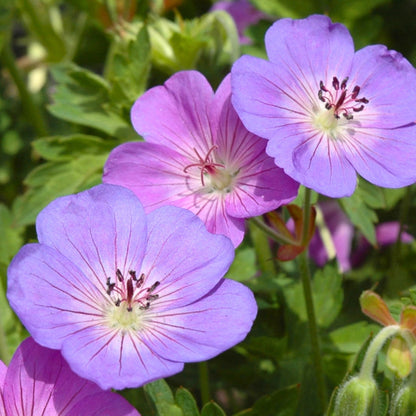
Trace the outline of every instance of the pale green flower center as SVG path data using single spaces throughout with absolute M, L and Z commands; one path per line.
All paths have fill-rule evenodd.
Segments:
M 130 311 L 126 302 L 122 302 L 118 307 L 114 304 L 110 304 L 105 312 L 105 323 L 109 328 L 119 330 L 123 332 L 127 332 L 132 331 L 136 332 L 141 330 L 144 326 L 145 319 L 145 315 L 143 310 L 141 310 L 137 304 L 133 305 Z

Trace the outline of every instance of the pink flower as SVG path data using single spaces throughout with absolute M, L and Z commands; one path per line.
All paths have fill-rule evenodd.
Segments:
M 36 344 L 31 337 L 21 343 L 14 355 L 8 368 L 0 360 L 0 388 L 1 392 L 0 409 L 0 416 L 78 416 L 82 415 L 95 416 L 140 416 L 138 412 L 122 397 L 110 391 L 103 391 L 95 384 L 81 378 L 74 373 L 62 357 L 59 351 L 48 349 Z
M 202 219 L 210 232 L 228 236 L 236 247 L 242 240 L 244 235 L 244 219 L 271 211 L 295 198 L 297 194 L 298 184 L 284 173 L 265 152 L 266 141 L 247 131 L 239 119 L 231 104 L 231 94 L 230 77 L 226 77 L 215 94 L 206 79 L 197 71 L 183 71 L 175 74 L 162 86 L 152 88 L 139 98 L 132 108 L 131 117 L 134 128 L 147 141 L 122 144 L 112 151 L 104 169 L 103 182 L 126 186 L 137 195 L 148 212 L 163 205 L 175 205 L 190 210 Z

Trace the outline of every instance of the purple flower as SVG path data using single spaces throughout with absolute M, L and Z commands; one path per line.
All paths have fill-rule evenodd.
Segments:
M 140 199 L 148 211 L 163 205 L 174 205 L 188 209 L 198 215 L 205 223 L 209 232 L 227 235 L 236 247 L 242 241 L 244 234 L 244 219 L 265 213 L 293 200 L 297 195 L 298 184 L 286 175 L 265 152 L 266 141 L 248 132 L 241 123 L 231 104 L 230 97 L 231 92 L 230 78 L 226 77 L 214 95 L 211 87 L 203 75 L 195 71 L 185 71 L 174 74 L 164 85 L 152 88 L 139 98 L 133 106 L 131 114 L 133 126 L 147 141 L 122 144 L 112 151 L 104 169 L 104 182 L 122 185 L 132 190 Z
M 8 368 L 0 360 L 0 415 L 5 416 L 30 416 L 34 415 L 61 416 L 78 416 L 82 415 L 95 416 L 140 416 L 138 412 L 122 397 L 112 392 L 102 390 L 95 384 L 79 377 L 72 371 L 59 352 L 41 346 L 35 343 L 31 337 L 21 343 L 14 355 Z
M 354 226 L 346 215 L 342 210 L 337 202 L 333 201 L 326 201 L 319 204 L 321 210 L 323 215 L 323 219 L 328 230 L 332 241 L 335 256 L 337 260 L 341 272 L 345 272 L 358 265 L 363 261 L 366 255 L 371 248 L 371 244 L 362 236 L 359 239 L 356 248 L 352 252 L 352 246 L 354 235 Z M 393 244 L 397 241 L 400 230 L 400 224 L 397 222 L 385 222 L 376 226 L 376 240 L 379 247 L 382 247 Z M 312 258 L 318 266 L 322 266 L 329 260 L 328 250 L 328 246 L 324 244 L 322 237 L 317 229 L 313 237 L 310 242 L 309 251 Z M 401 241 L 404 243 L 409 243 L 413 241 L 413 237 L 404 231 L 401 235 Z
M 416 181 L 416 71 L 402 55 L 381 45 L 372 45 L 355 52 L 352 39 L 347 29 L 341 24 L 333 24 L 327 16 L 314 15 L 302 20 L 280 19 L 267 31 L 265 40 L 269 61 L 249 56 L 243 56 L 233 65 L 232 72 L 233 104 L 246 127 L 255 134 L 268 139 L 267 152 L 286 173 L 302 184 L 330 197 L 341 197 L 351 195 L 356 187 L 356 173 L 378 186 L 397 188 L 411 184 Z
M 255 8 L 248 0 L 236 0 L 232 1 L 218 1 L 211 7 L 211 11 L 219 10 L 223 10 L 229 13 L 234 20 L 238 32 L 240 43 L 243 44 L 251 44 L 251 39 L 244 35 L 245 30 L 251 25 L 258 23 L 262 19 L 268 18 L 268 16 L 263 13 Z
M 128 189 L 112 185 L 101 185 L 76 195 L 65 196 L 52 202 L 38 216 L 36 224 L 39 244 L 26 244 L 13 259 L 8 270 L 8 298 L 12 307 L 35 340 L 43 346 L 60 350 L 74 372 L 106 389 L 113 388 L 137 387 L 150 381 L 180 372 L 184 363 L 206 360 L 242 341 L 250 329 L 257 310 L 252 292 L 240 283 L 222 278 L 233 260 L 234 248 L 228 238 L 209 233 L 200 219 L 189 211 L 171 206 L 163 207 L 146 215 L 137 197 Z

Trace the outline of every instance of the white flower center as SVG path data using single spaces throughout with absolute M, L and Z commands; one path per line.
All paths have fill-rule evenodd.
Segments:
M 110 328 L 119 330 L 123 332 L 127 332 L 132 331 L 136 332 L 140 330 L 144 327 L 144 311 L 139 308 L 137 304 L 133 305 L 132 309 L 128 311 L 128 305 L 124 302 L 117 306 L 114 304 L 110 304 L 105 314 L 105 322 Z

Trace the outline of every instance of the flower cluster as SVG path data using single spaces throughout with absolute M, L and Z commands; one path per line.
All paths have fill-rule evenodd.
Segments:
M 8 270 L 8 301 L 31 335 L 18 349 L 9 367 L 0 364 L 1 398 L 0 413 L 7 416 L 37 414 L 76 416 L 81 414 L 138 415 L 137 411 L 115 393 L 101 390 L 132 388 L 182 371 L 184 363 L 208 360 L 245 339 L 258 312 L 253 293 L 244 285 L 224 277 L 234 258 L 234 250 L 244 239 L 245 219 L 271 212 L 297 198 L 299 183 L 330 197 L 350 196 L 356 187 L 357 173 L 372 183 L 384 187 L 403 187 L 416 181 L 416 93 L 416 70 L 398 53 L 376 44 L 355 52 L 351 35 L 343 25 L 334 23 L 327 17 L 314 15 L 302 20 L 280 19 L 267 32 L 265 42 L 270 62 L 247 55 L 240 58 L 215 92 L 202 74 L 196 71 L 184 71 L 173 75 L 161 86 L 153 87 L 136 100 L 131 111 L 132 126 L 145 140 L 121 144 L 112 151 L 104 167 L 103 183 L 78 194 L 57 198 L 39 213 L 36 223 L 38 242 L 24 245 L 12 261 Z M 352 223 L 331 202 L 321 205 L 342 269 L 349 269 Z M 315 213 L 291 207 L 297 239 L 289 239 L 287 259 L 305 249 L 313 234 Z M 397 330 L 414 326 L 415 308 L 407 308 L 400 325 L 391 317 L 375 319 Z M 400 232 L 397 222 L 377 231 L 380 244 L 393 241 Z M 321 240 L 314 236 L 309 250 L 318 263 L 324 263 L 328 257 Z M 385 311 L 371 294 L 364 299 L 369 316 L 375 309 Z M 355 381 L 344 388 L 348 392 L 357 388 Z M 263 16 L 259 13 L 249 18 L 257 19 Z M 368 395 L 373 400 L 373 384 Z M 404 233 L 405 242 L 413 239 Z

